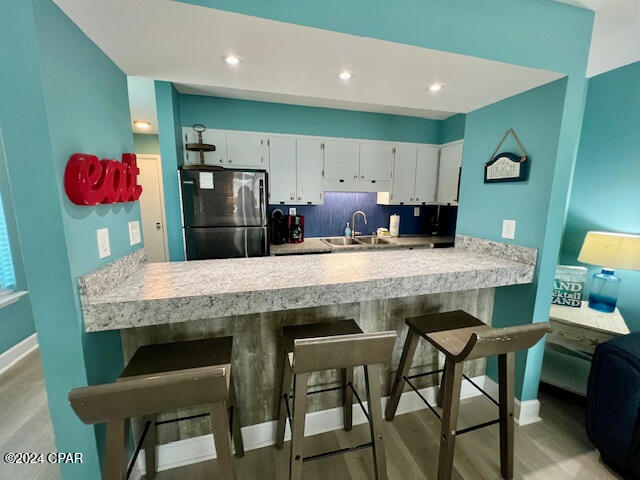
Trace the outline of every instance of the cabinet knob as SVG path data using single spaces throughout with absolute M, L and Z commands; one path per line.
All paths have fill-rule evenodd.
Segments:
M 419 201 L 419 199 L 420 198 L 416 197 L 416 201 Z
M 294 196 L 290 196 L 290 200 L 294 200 Z
M 263 163 L 264 159 L 263 155 L 262 157 L 261 155 L 261 163 Z
M 364 179 L 364 176 L 359 177 L 362 179 Z
M 303 198 L 300 196 L 298 196 L 298 200 L 301 200 Z
M 413 201 L 413 198 L 410 198 L 410 201 Z
M 357 179 L 359 177 L 356 175 L 354 175 L 354 179 Z
M 230 158 L 228 162 L 231 163 L 232 163 L 232 161 Z
M 220 163 L 222 163 L 224 162 L 223 158 L 220 158 L 219 162 L 220 160 Z

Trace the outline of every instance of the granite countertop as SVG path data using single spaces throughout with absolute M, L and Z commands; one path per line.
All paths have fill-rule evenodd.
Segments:
M 320 238 L 306 238 L 302 243 L 294 244 L 271 245 L 271 255 L 275 256 L 286 255 L 321 253 L 330 253 L 343 252 L 357 250 L 385 249 L 412 248 L 433 248 L 436 243 L 452 243 L 454 238 L 443 236 L 411 235 L 412 236 L 388 237 L 380 237 L 390 242 L 391 245 L 329 245 Z M 335 237 L 325 237 L 328 238 L 337 238 Z
M 160 263 L 145 263 L 141 254 L 126 257 L 108 267 L 80 279 L 79 288 L 82 299 L 85 327 L 88 332 L 181 322 L 191 320 L 373 300 L 528 283 L 532 281 L 537 253 L 535 249 L 459 236 L 456 241 L 465 248 L 397 250 L 369 250 L 348 252 L 340 255 L 307 255 Z

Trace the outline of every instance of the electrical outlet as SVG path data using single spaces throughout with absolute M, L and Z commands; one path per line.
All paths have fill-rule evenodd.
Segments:
M 290 207 L 289 210 L 289 215 L 294 216 L 295 216 L 297 211 L 295 207 Z
M 130 243 L 131 246 L 135 245 L 141 242 L 141 238 L 140 225 L 139 221 L 133 221 L 128 223 Z
M 414 215 L 415 217 L 419 217 L 420 215 L 420 207 L 414 207 Z
M 503 220 L 502 231 L 502 238 L 507 239 L 511 239 L 512 241 L 515 237 L 516 225 L 516 221 L 514 220 L 505 220 L 507 219 Z
M 110 256 L 110 250 L 109 233 L 108 228 L 97 229 L 97 236 L 98 250 L 99 258 L 102 259 Z

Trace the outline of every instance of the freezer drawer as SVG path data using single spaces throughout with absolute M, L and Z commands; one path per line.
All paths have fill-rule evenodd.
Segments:
M 269 255 L 268 227 L 218 227 L 214 228 L 185 228 L 186 260 L 233 258 L 252 257 Z

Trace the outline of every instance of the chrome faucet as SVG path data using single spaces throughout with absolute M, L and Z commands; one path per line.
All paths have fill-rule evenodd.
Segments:
M 359 214 L 363 217 L 365 225 L 367 224 L 367 219 L 366 215 L 363 211 L 359 210 L 355 212 L 354 212 L 352 216 L 352 221 L 351 226 L 352 224 L 351 238 L 355 238 L 355 236 L 360 235 L 361 235 L 361 232 L 357 232 L 355 228 L 355 220 L 357 215 Z

